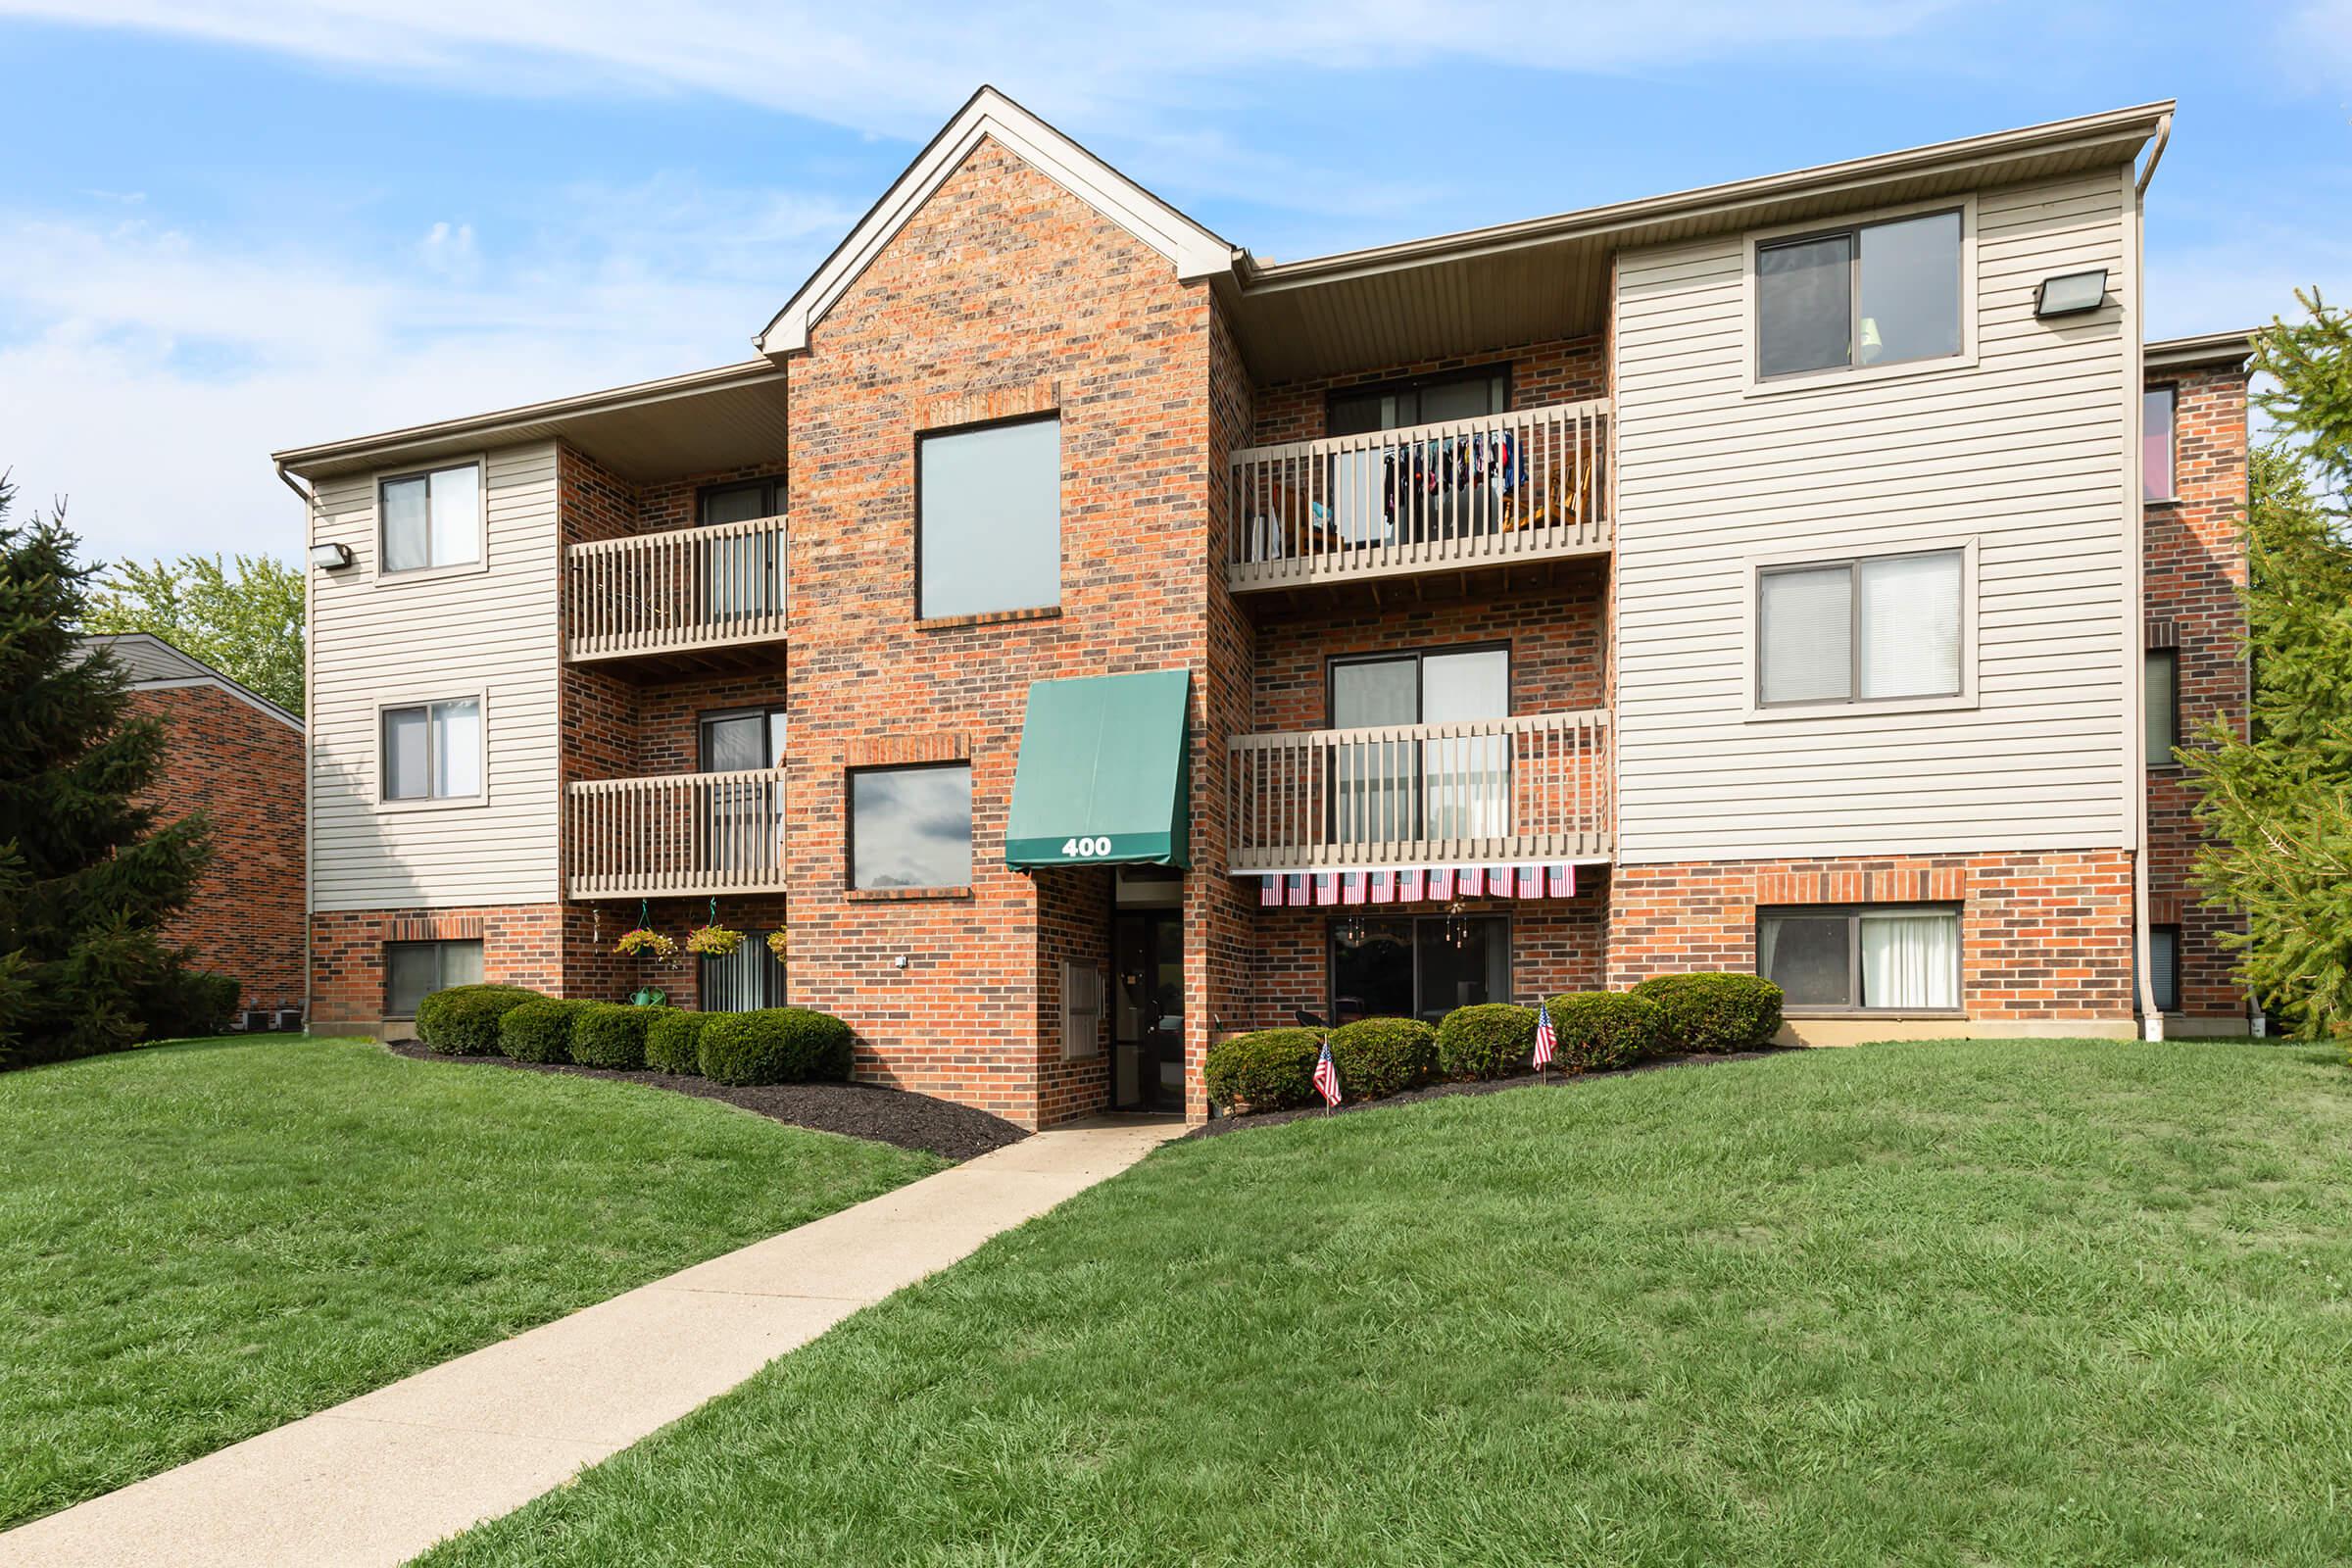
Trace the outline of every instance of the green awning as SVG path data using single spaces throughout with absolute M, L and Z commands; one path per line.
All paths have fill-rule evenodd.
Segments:
M 1017 870 L 1072 864 L 1145 863 L 1182 867 L 1188 865 L 1188 734 L 1189 669 L 1178 668 L 1128 674 L 1036 681 L 1029 688 L 1006 838 L 1006 863 Z

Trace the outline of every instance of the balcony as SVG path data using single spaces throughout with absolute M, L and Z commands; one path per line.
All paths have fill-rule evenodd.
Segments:
M 567 552 L 565 596 L 568 658 L 574 662 L 637 661 L 667 674 L 741 666 L 747 651 L 781 642 L 786 637 L 787 518 L 778 516 L 574 544 Z
M 1458 723 L 1245 735 L 1230 739 L 1234 837 L 1230 865 L 1235 872 L 1306 871 L 1598 858 L 1611 854 L 1607 710 L 1592 710 Z
M 568 896 L 581 899 L 695 897 L 774 891 L 784 888 L 783 839 L 784 770 L 773 768 L 571 782 L 564 841 Z
M 1230 514 L 1236 521 L 1227 581 L 1238 594 L 1601 555 L 1610 549 L 1607 401 L 1594 400 L 1375 432 L 1246 449 L 1233 455 Z

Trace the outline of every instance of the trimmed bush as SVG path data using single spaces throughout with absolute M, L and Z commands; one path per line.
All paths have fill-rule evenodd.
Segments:
M 428 994 L 418 1003 L 414 1022 L 419 1039 L 435 1054 L 463 1055 L 488 1055 L 500 1053 L 500 1023 L 507 1012 L 526 1002 L 544 999 L 529 989 L 504 985 L 474 984 L 447 988 Z
M 1526 1069 L 1532 1059 L 1537 1024 L 1535 1008 L 1500 1003 L 1463 1006 L 1447 1014 L 1439 1027 L 1436 1039 L 1438 1068 L 1447 1078 L 1480 1080 L 1499 1078 Z
M 1364 1018 L 1332 1031 L 1329 1041 L 1343 1095 L 1353 1100 L 1385 1098 L 1422 1085 L 1435 1073 L 1438 1064 L 1437 1030 L 1421 1020 L 1405 1018 Z
M 698 1061 L 703 1076 L 718 1084 L 743 1086 L 849 1078 L 855 1037 L 849 1026 L 833 1016 L 806 1008 L 780 1007 L 738 1013 L 707 1014 L 699 1035 Z
M 586 1004 L 574 1021 L 570 1042 L 571 1060 L 583 1065 L 617 1070 L 644 1070 L 649 1027 L 663 1008 L 606 1003 Z
M 1751 974 L 1706 972 L 1653 977 L 1633 987 L 1633 994 L 1652 1000 L 1663 1009 L 1668 1049 L 1710 1054 L 1754 1049 L 1769 1043 L 1782 1022 L 1783 992 L 1777 985 Z
M 1667 1038 L 1666 1015 L 1658 1003 L 1634 993 L 1602 992 L 1566 993 L 1545 1003 L 1556 1035 L 1555 1063 L 1563 1072 L 1574 1073 L 1622 1067 L 1663 1051 Z
M 1287 1109 L 1315 1098 L 1311 1075 L 1320 1054 L 1323 1036 L 1317 1030 L 1301 1028 L 1276 1028 L 1238 1036 L 1211 1046 L 1204 1062 L 1204 1081 L 1208 1097 L 1228 1112 L 1242 1114 Z
M 533 1062 L 565 1062 L 570 1060 L 570 1039 L 576 1019 L 589 1004 L 579 1002 L 538 998 L 524 1002 L 506 1012 L 499 1022 L 499 1046 L 506 1055 L 515 1060 Z
M 237 1017 L 242 985 L 235 977 L 174 966 L 163 971 L 135 1004 L 146 1024 L 146 1038 L 159 1040 L 210 1036 L 223 1033 Z
M 704 1023 L 713 1015 L 682 1009 L 662 1007 L 646 1009 L 654 1014 L 647 1030 L 644 1049 L 645 1064 L 650 1069 L 671 1075 L 700 1075 L 699 1058 L 700 1040 Z

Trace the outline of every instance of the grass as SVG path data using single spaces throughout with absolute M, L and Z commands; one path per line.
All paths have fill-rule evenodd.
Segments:
M 723 1104 L 630 1085 L 406 1060 L 365 1041 L 195 1041 L 0 1075 L 0 1528 L 94 1495 L 940 1168 L 935 1156 L 778 1125 Z
M 2352 1083 L 2339 1052 L 2244 1044 L 1951 1043 L 1887 1045 L 1435 1102 L 1178 1145 L 770 1366 L 754 1381 L 546 1497 L 429 1552 L 430 1568 L 531 1564 L 753 1563 L 1087 1564 L 2028 1564 L 2341 1562 L 2352 1542 Z

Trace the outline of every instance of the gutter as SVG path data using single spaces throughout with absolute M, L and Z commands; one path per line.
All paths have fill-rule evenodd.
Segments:
M 2144 198 L 2169 139 L 2173 116 L 2168 107 L 2160 119 L 2151 152 L 2132 188 L 2132 314 L 2126 404 L 2130 436 L 2125 457 L 2129 539 L 2127 685 L 2132 697 L 2125 714 L 2132 851 L 2132 937 L 2142 1039 L 2153 1042 L 2165 1039 L 2165 1017 L 2155 1003 L 2149 878 L 2148 758 L 2146 752 L 2145 563 L 2146 523 L 2141 456 L 2144 433 Z
M 316 517 L 316 495 L 288 472 L 283 460 L 272 463 L 278 477 L 303 503 L 303 544 L 302 566 L 305 576 L 305 627 L 303 755 L 303 849 L 304 888 L 302 948 L 303 961 L 302 1017 L 305 1036 L 309 1035 L 313 1017 L 313 940 L 316 870 L 314 862 L 315 833 L 313 790 L 315 734 L 308 721 L 316 710 L 313 650 L 315 617 L 314 601 L 317 572 L 307 558 Z

